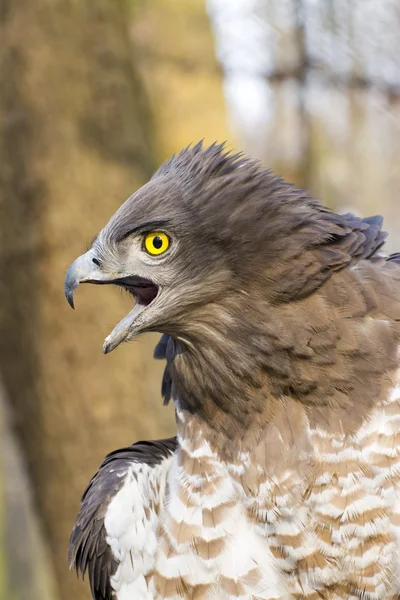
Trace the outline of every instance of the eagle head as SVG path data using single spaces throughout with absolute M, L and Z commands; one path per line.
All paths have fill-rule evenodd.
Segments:
M 184 150 L 164 164 L 151 179 L 122 205 L 95 239 L 90 249 L 71 264 L 64 282 L 67 301 L 73 306 L 73 293 L 79 283 L 112 284 L 123 287 L 135 297 L 135 305 L 105 340 L 103 348 L 105 354 L 144 331 L 163 332 L 191 347 L 204 338 L 212 345 L 218 339 L 229 337 L 232 328 L 242 344 L 257 335 L 257 327 L 275 307 L 311 294 L 335 271 L 347 265 L 355 255 L 373 253 L 383 241 L 380 224 L 334 214 L 322 207 L 312 198 L 241 154 L 231 155 L 218 143 L 204 149 L 201 143 Z

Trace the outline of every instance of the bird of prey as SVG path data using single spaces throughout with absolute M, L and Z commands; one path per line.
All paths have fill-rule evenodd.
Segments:
M 70 542 L 70 561 L 83 575 L 87 569 L 95 600 L 207 599 L 274 600 L 394 600 L 400 598 L 400 396 L 399 369 L 400 315 L 400 254 L 386 255 L 381 249 L 386 237 L 380 217 L 363 218 L 331 212 L 317 201 L 243 155 L 232 155 L 221 146 L 196 144 L 173 157 L 114 214 L 88 250 L 69 267 L 64 288 L 70 305 L 78 283 L 113 284 L 130 291 L 136 304 L 104 341 L 105 353 L 147 331 L 162 333 L 155 357 L 167 359 L 162 394 L 176 406 L 177 438 L 133 444 L 108 456 L 86 489 Z

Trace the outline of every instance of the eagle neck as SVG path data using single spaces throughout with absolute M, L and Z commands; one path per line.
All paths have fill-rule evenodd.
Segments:
M 192 413 L 201 421 L 234 437 L 245 429 L 257 430 L 258 426 L 273 422 L 281 404 L 289 400 L 306 412 L 310 426 L 329 431 L 335 424 L 345 433 L 357 431 L 366 415 L 373 410 L 379 398 L 386 398 L 398 367 L 399 331 L 397 327 L 388 327 L 387 320 L 374 317 L 377 309 L 366 294 L 364 277 L 372 272 L 366 265 L 364 270 L 359 268 L 336 274 L 318 291 L 297 302 L 262 305 L 258 313 L 242 305 L 240 311 L 216 309 L 199 315 L 191 332 L 190 344 L 181 352 L 176 354 L 171 365 L 172 395 L 178 408 Z M 343 304 L 343 298 L 350 298 L 351 302 Z
M 230 437 L 235 437 L 236 433 L 243 432 L 243 428 L 256 428 L 258 420 L 264 424 L 269 421 L 277 401 L 270 393 L 268 377 L 263 370 L 252 358 L 253 349 L 243 344 L 238 345 L 221 343 L 214 339 L 203 343 L 197 343 L 195 347 L 176 354 L 171 367 L 172 395 L 176 409 L 183 414 L 191 415 L 198 424 L 207 424 L 208 428 L 224 432 Z

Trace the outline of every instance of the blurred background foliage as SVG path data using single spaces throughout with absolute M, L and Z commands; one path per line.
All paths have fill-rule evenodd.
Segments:
M 88 588 L 66 569 L 68 539 L 82 491 L 106 453 L 139 439 L 170 435 L 175 430 L 172 407 L 163 408 L 160 398 L 161 365 L 151 360 L 156 337 L 150 335 L 105 357 L 101 354 L 101 342 L 131 303 L 115 290 L 84 288 L 77 295 L 77 312 L 70 311 L 62 294 L 65 269 L 85 248 L 125 198 L 146 181 L 160 162 L 192 141 L 226 140 L 233 149 L 244 150 L 298 185 L 309 189 L 331 207 L 364 215 L 383 213 L 390 235 L 389 249 L 399 251 L 400 213 L 396 202 L 400 194 L 400 0 L 133 0 L 57 0 L 0 0 L 0 600 L 58 600 L 90 598 Z

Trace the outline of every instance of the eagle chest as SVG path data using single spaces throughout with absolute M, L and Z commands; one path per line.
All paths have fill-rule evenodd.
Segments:
M 180 439 L 180 447 L 171 464 L 168 475 L 167 496 L 159 527 L 160 545 L 150 585 L 155 598 L 177 597 L 192 598 L 253 598 L 268 599 L 285 597 L 284 589 L 281 584 L 276 561 L 266 542 L 266 530 L 258 526 L 258 510 L 256 497 L 249 498 L 245 490 L 250 491 L 245 481 L 249 474 L 250 458 L 248 454 L 242 454 L 236 463 L 225 463 L 218 458 L 201 436 L 188 440 Z M 260 474 L 253 479 L 255 485 Z
M 225 462 L 213 451 L 200 432 L 189 439 L 180 439 L 180 447 L 169 469 L 166 502 L 159 530 L 161 542 L 151 586 L 155 598 L 173 597 L 196 598 L 233 598 L 264 599 L 305 598 L 312 600 L 322 597 L 335 599 L 364 597 L 378 600 L 396 597 L 400 589 L 397 580 L 399 503 L 398 392 L 396 388 L 389 400 L 376 409 L 368 422 L 351 438 L 308 429 L 312 455 L 309 471 L 283 463 L 280 470 L 277 464 L 273 477 L 257 459 L 257 451 L 238 453 L 236 462 Z
M 234 460 L 223 459 L 202 428 L 181 427 L 175 450 L 156 467 L 132 464 L 121 489 L 109 506 L 105 520 L 107 541 L 119 566 L 110 580 L 118 600 L 205 599 L 275 599 L 340 600 L 364 597 L 370 600 L 393 600 L 400 591 L 397 574 L 400 515 L 399 487 L 399 389 L 395 388 L 387 402 L 381 404 L 356 434 L 350 437 L 307 428 L 308 449 L 293 462 L 295 454 L 283 450 L 280 463 L 274 455 L 273 473 L 267 465 L 273 454 L 266 451 L 265 444 L 248 452 L 237 452 Z

